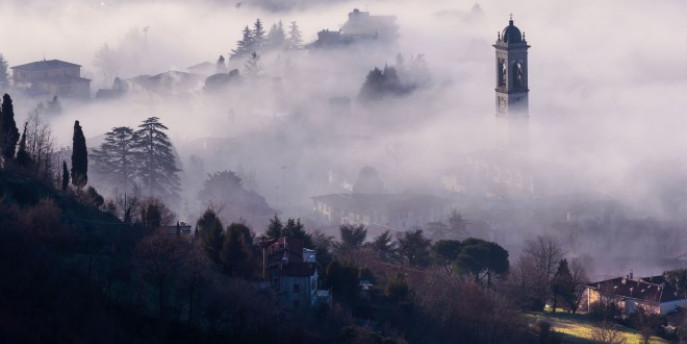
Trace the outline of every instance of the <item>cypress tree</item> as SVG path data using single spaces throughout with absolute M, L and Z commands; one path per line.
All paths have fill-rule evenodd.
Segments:
M 69 171 L 68 169 L 65 161 L 63 161 L 62 172 L 62 191 L 65 192 L 66 192 L 68 187 L 70 178 L 69 175 Z
M 19 139 L 19 134 L 14 117 L 12 101 L 8 94 L 4 94 L 1 108 L 2 112 L 0 119 L 0 142 L 2 146 L 2 156 L 6 162 L 11 161 L 14 157 L 17 143 Z
M 26 135 L 28 122 L 26 122 L 19 144 L 19 146 L 16 157 L 16 161 L 19 166 L 26 168 L 31 165 L 31 158 L 26 149 Z
M 77 187 L 80 188 L 86 185 L 88 180 L 87 177 L 88 160 L 86 143 L 85 138 L 78 120 L 76 120 L 74 126 L 72 153 L 72 167 L 71 172 L 72 184 Z

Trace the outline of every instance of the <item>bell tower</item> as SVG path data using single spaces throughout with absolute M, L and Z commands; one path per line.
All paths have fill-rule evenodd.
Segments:
M 527 51 L 530 47 L 525 39 L 525 35 L 515 26 L 511 15 L 508 26 L 497 34 L 497 40 L 494 46 L 496 54 L 496 81 L 495 96 L 496 116 L 501 132 L 499 136 L 502 142 L 507 148 L 519 150 L 527 149 L 529 132 L 528 127 L 529 112 L 528 107 L 528 64 Z

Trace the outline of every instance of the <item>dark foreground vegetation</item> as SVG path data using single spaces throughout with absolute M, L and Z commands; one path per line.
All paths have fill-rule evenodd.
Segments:
M 372 248 L 338 246 L 322 253 L 323 261 L 329 260 L 328 267 L 322 271 L 322 283 L 335 291 L 332 306 L 298 312 L 283 309 L 272 291 L 258 289 L 256 282 L 260 269 L 257 247 L 245 241 L 232 248 L 229 232 L 220 226 L 219 256 L 212 257 L 208 245 L 212 241 L 199 235 L 197 239 L 188 239 L 148 224 L 139 217 L 131 223 L 124 223 L 111 214 L 100 210 L 86 192 L 76 189 L 63 192 L 8 168 L 0 171 L 0 272 L 0 343 L 42 343 L 46 342 L 153 343 L 217 342 L 248 343 L 373 343 L 436 342 L 448 336 L 475 343 L 527 342 L 528 333 L 515 308 L 502 296 L 474 282 L 463 281 L 447 275 L 428 273 L 370 257 L 370 268 L 360 268 L 351 255 L 373 257 Z M 358 292 L 358 280 L 362 273 L 377 286 L 364 296 Z M 146 209 L 156 212 L 152 202 Z M 242 269 L 234 268 L 238 262 L 243 262 Z

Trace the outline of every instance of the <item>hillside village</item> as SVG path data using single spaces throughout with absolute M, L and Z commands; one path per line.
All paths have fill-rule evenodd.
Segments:
M 624 332 L 636 333 L 644 342 L 687 341 L 687 270 L 685 266 L 684 211 L 687 196 L 673 189 L 683 180 L 667 173 L 669 166 L 657 165 L 645 188 L 656 187 L 656 198 L 624 200 L 555 158 L 535 154 L 538 136 L 532 134 L 537 114 L 530 109 L 530 86 L 535 97 L 537 79 L 530 77 L 529 48 L 541 44 L 519 29 L 512 15 L 492 43 L 495 59 L 483 62 L 493 71 L 493 104 L 487 104 L 495 125 L 487 129 L 488 139 L 456 151 L 442 167 L 423 164 L 423 155 L 442 155 L 446 147 L 418 153 L 413 146 L 427 137 L 402 140 L 421 132 L 422 125 L 440 123 L 432 113 L 447 83 L 429 69 L 433 56 L 399 53 L 399 17 L 353 8 L 339 28 L 320 28 L 311 42 L 304 40 L 297 21 L 266 23 L 259 19 L 246 25 L 238 42 L 214 61 L 199 61 L 191 66 L 137 75 L 117 75 L 115 50 L 101 49 L 95 56 L 101 67 L 97 82 L 68 56 L 9 64 L 0 54 L 2 100 L 0 123 L 0 256 L 7 257 L 0 265 L 9 278 L 0 282 L 0 313 L 0 342 L 271 343 L 439 343 L 448 338 L 463 343 L 620 343 Z M 74 120 L 70 147 L 58 147 L 52 126 L 85 109 L 103 117 Z M 574 338 L 554 322 L 558 313 L 594 326 L 588 337 Z M 208 131 L 191 139 L 182 134 L 196 130 L 195 118 L 210 118 Z M 321 76 L 343 59 L 341 70 L 330 71 L 338 83 Z M 480 5 L 475 5 L 465 18 L 483 17 Z M 368 65 L 352 59 L 359 54 L 380 62 Z M 186 116 L 180 129 L 169 108 Z M 130 112 L 142 109 L 152 109 L 135 122 Z M 99 133 L 103 123 L 117 123 Z

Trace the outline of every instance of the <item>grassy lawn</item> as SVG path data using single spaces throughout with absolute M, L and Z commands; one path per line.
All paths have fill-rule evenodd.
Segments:
M 526 316 L 529 320 L 530 326 L 535 327 L 536 323 L 542 320 L 548 321 L 552 325 L 552 329 L 562 335 L 564 343 L 588 343 L 592 336 L 592 332 L 596 327 L 594 323 L 584 315 L 575 315 L 567 313 L 557 312 L 558 313 L 546 312 L 544 313 L 527 313 Z M 635 330 L 624 326 L 618 325 L 618 330 L 625 336 L 625 344 L 638 344 L 642 343 L 640 334 Z M 652 336 L 650 344 L 668 344 L 670 342 L 658 337 Z

